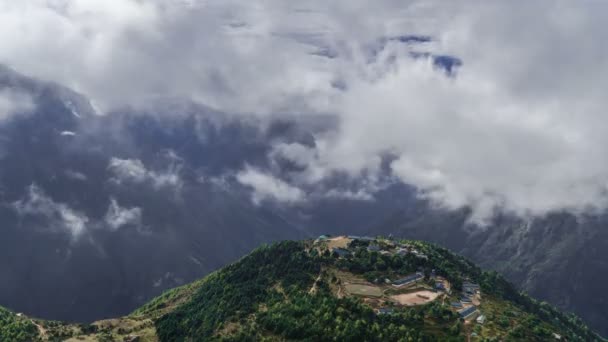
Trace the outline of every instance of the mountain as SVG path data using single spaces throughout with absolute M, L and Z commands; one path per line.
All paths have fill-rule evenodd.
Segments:
M 264 122 L 239 118 L 198 105 L 172 101 L 151 105 L 151 109 L 126 108 L 100 116 L 86 97 L 60 85 L 27 77 L 0 65 L 0 93 L 18 93 L 29 99 L 32 105 L 0 121 L 0 272 L 0 305 L 38 317 L 66 321 L 90 322 L 102 318 L 124 315 L 166 290 L 192 281 L 236 260 L 261 243 L 315 236 L 326 232 L 336 234 L 390 235 L 436 242 L 468 257 L 485 268 L 498 270 L 523 290 L 564 310 L 574 312 L 604 335 L 608 335 L 608 307 L 601 295 L 606 278 L 607 216 L 574 216 L 563 212 L 528 220 L 499 215 L 484 228 L 469 224 L 467 210 L 443 210 L 419 198 L 415 187 L 391 182 L 374 194 L 373 200 L 319 195 L 310 201 L 287 205 L 270 201 L 251 203 L 252 191 L 237 180 L 238 171 L 250 167 L 283 177 L 299 167 L 286 162 L 276 166 L 267 157 L 275 143 L 316 144 L 315 136 L 336 125 L 332 118 L 300 119 L 271 118 Z M 347 194 L 358 187 L 337 176 L 312 193 L 334 188 Z
M 254 205 L 245 191 L 223 182 L 220 176 L 231 164 L 258 158 L 267 138 L 252 127 L 235 122 L 215 125 L 213 112 L 203 108 L 192 109 L 196 115 L 183 108 L 184 116 L 180 120 L 133 114 L 98 115 L 85 97 L 57 84 L 29 78 L 7 68 L 0 67 L 0 92 L 16 93 L 29 99 L 30 106 L 0 121 L 0 234 L 0 304 L 15 310 L 50 319 L 74 321 L 88 321 L 125 314 L 167 289 L 187 283 L 237 259 L 261 243 L 308 236 L 280 216 L 265 208 Z
M 217 271 L 194 283 L 168 291 L 126 317 L 95 322 L 91 325 L 73 325 L 28 319 L 23 316 L 8 316 L 11 325 L 0 331 L 0 337 L 13 336 L 15 341 L 31 339 L 34 330 L 45 340 L 64 339 L 71 341 L 96 339 L 102 341 L 158 341 L 213 340 L 234 341 L 257 340 L 354 340 L 384 341 L 419 340 L 463 341 L 475 336 L 481 339 L 543 341 L 547 340 L 594 341 L 603 340 L 574 316 L 564 314 L 545 303 L 538 302 L 522 293 L 495 272 L 485 272 L 466 259 L 437 246 L 420 241 L 340 236 L 301 241 L 286 241 L 260 247 L 238 261 Z
M 336 198 L 325 198 L 291 207 L 270 202 L 252 203 L 250 189 L 237 181 L 236 174 L 248 166 L 266 170 L 271 167 L 267 157 L 276 142 L 314 144 L 314 133 L 332 126 L 331 119 L 298 122 L 276 118 L 264 123 L 245 120 L 198 105 L 166 101 L 147 110 L 128 108 L 100 116 L 86 97 L 58 84 L 28 77 L 0 65 L 0 92 L 21 93 L 32 105 L 0 121 L 0 234 L 0 273 L 0 305 L 48 319 L 72 321 L 89 321 L 126 314 L 167 289 L 193 281 L 235 260 L 262 243 L 314 236 L 317 231 L 337 232 L 345 227 L 362 230 L 380 221 L 405 203 L 395 197 L 411 198 L 411 189 L 403 187 L 385 192 L 376 201 Z M 282 165 L 286 171 L 296 166 Z M 340 184 L 327 184 L 332 189 Z

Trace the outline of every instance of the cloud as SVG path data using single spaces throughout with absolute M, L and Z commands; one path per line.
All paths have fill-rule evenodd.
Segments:
M 138 207 L 128 208 L 121 207 L 116 200 L 112 198 L 106 214 L 104 218 L 106 224 L 113 230 L 118 230 L 121 226 L 129 225 L 140 226 L 141 222 L 142 213 L 142 209 Z
M 4 121 L 16 114 L 26 113 L 34 109 L 34 105 L 30 96 L 26 93 L 18 92 L 8 89 L 0 89 L 0 122 Z
M 69 169 L 64 172 L 65 176 L 69 178 L 69 179 L 81 181 L 87 181 L 88 179 L 88 177 L 84 174 L 81 172 Z
M 127 182 L 140 183 L 149 182 L 154 188 L 159 189 L 167 187 L 178 189 L 182 187 L 182 181 L 179 174 L 180 166 L 176 164 L 171 164 L 167 170 L 159 172 L 148 170 L 140 160 L 136 159 L 123 159 L 112 157 L 107 168 L 114 174 L 113 181 L 117 183 Z
M 328 198 L 342 199 L 362 201 L 371 201 L 374 199 L 373 195 L 369 192 L 365 191 L 365 189 L 360 189 L 356 191 L 346 190 L 330 189 L 324 196 Z
M 290 185 L 282 180 L 271 175 L 262 172 L 253 168 L 247 168 L 239 172 L 236 176 L 238 182 L 253 189 L 252 199 L 254 203 L 258 204 L 265 200 L 272 200 L 292 204 L 303 201 L 305 198 L 305 193 L 300 189 Z
M 64 203 L 56 202 L 45 194 L 43 190 L 33 183 L 28 189 L 26 196 L 22 199 L 13 203 L 13 207 L 20 217 L 41 217 L 45 219 L 45 225 L 50 225 L 50 228 L 68 232 L 75 241 L 85 233 L 89 219 L 85 214 L 74 209 Z
M 471 206 L 480 221 L 500 209 L 523 215 L 538 215 L 554 210 L 604 210 L 608 205 L 608 138 L 605 127 L 608 99 L 603 92 L 608 87 L 607 32 L 604 28 L 608 3 L 528 1 L 524 4 L 512 2 L 444 1 L 310 1 L 305 4 L 275 1 L 253 3 L 238 1 L 182 1 L 29 0 L 0 2 L 0 60 L 34 76 L 58 81 L 86 94 L 106 110 L 123 106 L 152 106 L 160 99 L 186 99 L 230 113 L 277 117 L 278 113 L 295 116 L 333 115 L 338 121 L 337 129 L 315 134 L 315 146 L 277 145 L 269 157 L 295 160 L 302 169 L 281 180 L 253 168 L 239 173 L 241 182 L 254 188 L 259 199 L 272 198 L 295 202 L 305 197 L 300 189 L 342 174 L 352 178 L 367 178 L 370 185 L 385 172 L 383 161 L 390 155 L 389 176 L 419 187 L 421 195 L 449 208 Z M 176 173 L 148 171 L 140 161 L 112 159 L 116 179 L 157 184 L 179 183 Z M 449 75 L 439 67 L 442 60 L 432 56 L 456 56 L 463 64 Z M 405 35 L 430 36 L 430 42 L 393 38 Z

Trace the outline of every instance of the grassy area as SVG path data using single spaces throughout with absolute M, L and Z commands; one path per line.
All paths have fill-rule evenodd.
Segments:
M 383 296 L 383 292 L 381 288 L 374 286 L 359 284 L 348 284 L 344 286 L 346 290 L 349 294 L 357 296 L 374 297 L 378 298 Z

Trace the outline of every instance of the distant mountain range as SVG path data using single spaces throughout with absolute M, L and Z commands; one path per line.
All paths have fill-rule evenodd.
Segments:
M 287 173 L 298 165 L 273 165 L 266 157 L 275 141 L 315 144 L 315 134 L 335 124 L 330 117 L 307 120 L 277 118 L 262 122 L 238 118 L 197 105 L 170 100 L 145 110 L 128 108 L 100 116 L 86 98 L 63 86 L 26 77 L 8 68 L 0 67 L 0 91 L 24 94 L 33 106 L 19 110 L 0 121 L 0 261 L 0 305 L 37 317 L 83 322 L 124 315 L 167 289 L 193 281 L 241 257 L 260 244 L 273 241 L 311 237 L 325 233 L 374 235 L 381 234 L 434 241 L 470 258 L 483 267 L 502 271 L 508 279 L 538 298 L 580 315 L 593 328 L 608 336 L 608 309 L 601 291 L 607 271 L 605 216 L 576 217 L 562 212 L 527 221 L 507 216 L 497 217 L 487 228 L 468 225 L 468 210 L 444 211 L 418 198 L 415 187 L 389 182 L 369 200 L 351 197 L 322 197 L 313 201 L 288 206 L 273 202 L 252 203 L 250 189 L 237 181 L 236 173 L 247 166 Z M 336 178 L 323 186 L 347 191 L 355 186 Z
M 125 317 L 100 321 L 89 325 L 76 325 L 30 319 L 26 316 L 0 311 L 5 323 L 0 329 L 0 338 L 15 341 L 50 340 L 147 341 L 229 341 L 262 340 L 269 341 L 302 340 L 326 341 L 341 340 L 394 341 L 410 340 L 459 341 L 470 339 L 545 341 L 549 340 L 594 341 L 602 340 L 575 317 L 565 315 L 550 306 L 532 300 L 494 272 L 483 272 L 472 263 L 441 248 L 423 242 L 351 237 L 343 236 L 298 242 L 286 241 L 259 248 L 240 260 L 196 282 L 167 292 Z

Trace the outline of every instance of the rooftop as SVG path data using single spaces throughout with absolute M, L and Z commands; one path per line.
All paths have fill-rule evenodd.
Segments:
M 351 255 L 351 253 L 349 250 L 341 248 L 333 248 L 332 251 L 332 253 L 336 253 L 338 256 L 343 257 Z
M 375 238 L 364 236 L 348 235 L 350 236 L 346 236 L 350 239 L 355 240 L 371 241 L 375 241 Z
M 416 274 L 409 275 L 403 278 L 397 280 L 393 282 L 393 285 L 398 285 L 396 286 L 403 285 L 404 285 L 418 280 L 423 278 L 423 275 L 420 273 L 414 273 Z
M 477 311 L 477 307 L 476 306 L 472 306 L 459 311 L 459 315 L 463 318 L 466 318 L 470 316 L 476 312 Z
M 391 314 L 395 311 L 391 308 L 379 308 L 378 310 L 378 314 Z

